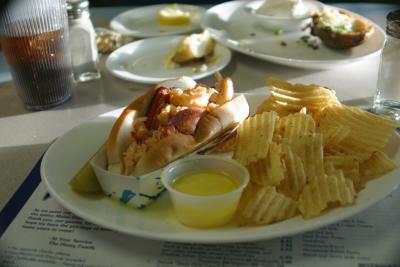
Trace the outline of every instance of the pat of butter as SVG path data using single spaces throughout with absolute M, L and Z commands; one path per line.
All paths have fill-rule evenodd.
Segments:
M 159 11 L 159 15 L 160 23 L 164 25 L 182 25 L 189 24 L 191 19 L 191 16 L 189 12 L 181 10 L 177 4 L 176 4 L 169 6 Z

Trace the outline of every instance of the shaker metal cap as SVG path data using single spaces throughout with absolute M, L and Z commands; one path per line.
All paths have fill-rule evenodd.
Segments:
M 82 17 L 83 16 L 89 16 L 89 1 L 87 0 L 67 0 L 67 9 L 68 17 L 71 19 L 77 19 Z
M 386 33 L 391 36 L 396 38 L 400 38 L 400 9 L 398 10 L 396 10 L 389 13 L 388 14 L 386 18 Z

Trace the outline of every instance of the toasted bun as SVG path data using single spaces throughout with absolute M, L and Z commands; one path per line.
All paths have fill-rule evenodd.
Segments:
M 126 150 L 130 143 L 130 135 L 132 127 L 133 120 L 138 116 L 142 116 L 145 112 L 155 92 L 155 89 L 152 89 L 145 94 L 141 96 L 134 101 L 128 106 L 124 110 L 121 114 L 117 119 L 112 128 L 108 138 L 107 147 L 108 169 L 118 172 L 123 170 L 116 170 L 122 168 L 121 162 L 122 157 L 122 153 Z M 114 167 L 119 165 L 121 167 Z
M 108 139 L 107 146 L 108 170 L 119 173 L 123 173 L 122 154 L 129 145 L 131 141 L 131 137 L 132 123 L 136 117 L 145 115 L 157 89 L 161 87 L 169 89 L 176 88 L 180 88 L 184 89 L 188 88 L 192 88 L 197 84 L 194 80 L 186 76 L 182 76 L 177 78 L 164 81 L 157 85 L 146 93 L 135 100 L 125 108 L 114 124 Z
M 249 107 L 244 95 L 239 95 L 202 118 L 197 125 L 196 131 L 194 136 L 177 133 L 171 135 L 163 139 L 147 151 L 143 155 L 139 160 L 132 175 L 142 175 L 163 167 L 175 160 L 190 153 L 199 148 L 204 143 L 215 137 L 239 123 L 249 115 Z
M 245 119 L 249 114 L 249 106 L 246 99 L 244 95 L 235 96 L 231 101 L 227 102 L 212 112 L 208 114 L 199 121 L 195 134 L 195 138 L 198 143 L 205 142 L 216 136 L 220 133 L 224 131 L 233 127 Z
M 146 152 L 143 155 L 139 160 L 132 175 L 142 175 L 147 173 L 158 169 L 165 166 L 169 163 L 191 152 L 196 146 L 196 142 L 193 136 L 177 133 L 176 133 L 162 139 L 157 145 L 152 147 Z

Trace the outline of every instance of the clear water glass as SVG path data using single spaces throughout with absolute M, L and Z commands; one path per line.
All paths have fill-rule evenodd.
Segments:
M 377 91 L 374 98 L 373 111 L 378 114 L 380 114 L 392 119 L 400 121 L 400 10 L 390 12 L 387 16 L 387 25 L 386 29 L 387 37 L 382 52 L 377 87 Z

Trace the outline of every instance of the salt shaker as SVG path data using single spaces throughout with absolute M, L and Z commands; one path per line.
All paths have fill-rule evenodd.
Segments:
M 93 25 L 90 19 L 89 6 L 89 2 L 86 0 L 68 0 L 67 3 L 68 20 L 69 28 L 69 38 L 74 77 L 77 82 L 83 82 L 101 78 L 98 66 L 98 53 L 96 43 L 95 33 Z
M 387 36 L 381 57 L 377 87 L 377 91 L 374 99 L 373 110 L 375 113 L 383 115 L 394 120 L 400 121 L 400 9 L 389 13 L 386 18 L 386 32 Z

